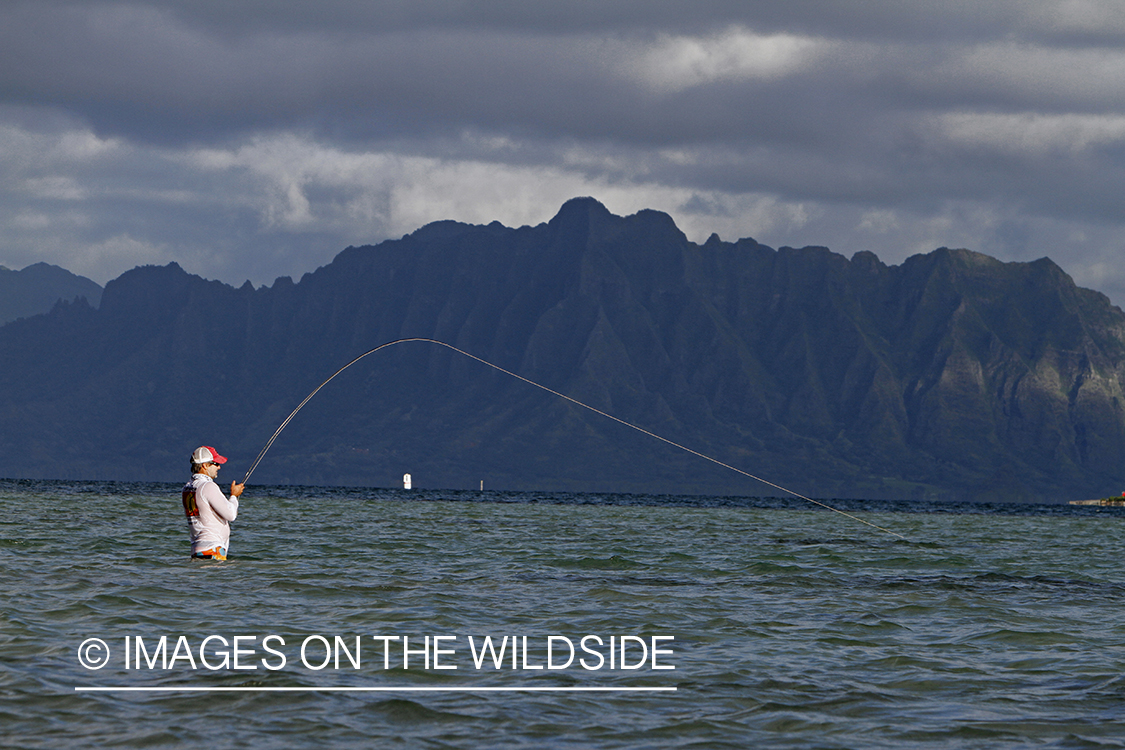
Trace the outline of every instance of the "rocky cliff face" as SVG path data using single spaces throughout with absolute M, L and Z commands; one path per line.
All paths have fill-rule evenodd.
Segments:
M 285 277 L 269 288 L 234 288 L 188 275 L 176 266 L 138 268 L 107 284 L 100 310 L 77 304 L 0 328 L 0 356 L 12 364 L 0 375 L 0 475 L 178 479 L 193 446 L 212 442 L 230 449 L 234 479 L 298 400 L 341 365 L 379 343 L 413 336 L 439 339 L 696 450 L 812 496 L 939 497 L 1060 500 L 1119 493 L 1125 486 L 1125 417 L 1121 384 L 1125 359 L 1125 315 L 1097 293 L 1079 288 L 1051 260 L 1009 265 L 969 251 L 941 249 L 889 267 L 867 252 L 847 259 L 824 248 L 772 249 L 751 241 L 690 243 L 665 214 L 649 211 L 619 218 L 591 199 L 575 199 L 547 224 L 516 229 L 439 222 L 396 241 L 345 250 L 330 264 L 294 283 Z M 395 484 L 406 470 L 423 486 L 562 489 L 686 493 L 778 494 L 763 486 L 660 443 L 438 346 L 411 342 L 381 352 L 335 379 L 286 429 L 254 476 L 260 482 Z

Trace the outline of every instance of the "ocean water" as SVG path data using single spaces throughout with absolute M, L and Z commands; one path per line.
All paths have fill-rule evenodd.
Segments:
M 1119 508 L 840 502 L 849 512 L 908 537 L 906 541 L 796 500 L 252 487 L 246 492 L 226 563 L 190 561 L 177 485 L 0 481 L 0 746 L 21 748 L 90 747 L 296 748 L 392 746 L 434 748 L 1100 748 L 1125 746 L 1125 513 Z M 476 665 L 486 636 L 507 649 L 499 667 L 488 657 Z

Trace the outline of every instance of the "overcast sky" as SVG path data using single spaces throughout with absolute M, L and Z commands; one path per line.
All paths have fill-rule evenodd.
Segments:
M 570 197 L 592 195 L 620 215 L 651 207 L 668 212 L 691 239 L 752 237 L 770 246 L 823 244 L 844 255 L 871 249 L 889 264 L 941 246 L 966 247 L 1012 262 L 1052 257 L 1078 281 L 1125 305 L 1125 12 L 1120 0 L 879 2 L 816 0 L 574 0 L 477 2 L 417 0 L 147 0 L 139 2 L 4 1 L 0 6 L 0 264 L 15 268 L 46 260 L 103 283 L 138 264 L 177 261 L 188 271 L 237 285 L 312 271 L 349 244 L 372 244 L 439 219 L 518 226 L 546 221 Z

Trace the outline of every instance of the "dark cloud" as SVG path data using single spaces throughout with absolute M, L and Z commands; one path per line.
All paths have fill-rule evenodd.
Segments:
M 891 261 L 941 245 L 964 246 L 1016 260 L 1050 253 L 1082 282 L 1125 289 L 1125 269 L 1115 259 L 1125 240 L 1125 18 L 1115 1 L 890 3 L 781 0 L 774 2 L 489 2 L 325 0 L 321 2 L 170 0 L 123 2 L 37 0 L 0 5 L 0 264 L 47 259 L 104 280 L 138 261 L 178 259 L 190 270 L 239 282 L 310 270 L 346 244 L 377 241 L 439 218 L 517 223 L 545 220 L 568 196 L 594 193 L 619 213 L 649 206 L 669 211 L 693 237 L 751 235 L 771 244 L 823 244 L 840 250 L 873 249 Z
M 204 139 L 296 124 L 371 138 L 416 129 L 438 131 L 470 126 L 509 131 L 513 126 L 548 137 L 601 137 L 630 142 L 665 143 L 769 137 L 780 131 L 823 138 L 883 110 L 968 107 L 1117 111 L 1125 84 L 1117 48 L 1066 50 L 1022 46 L 1004 30 L 1015 14 L 1009 4 L 965 5 L 961 15 L 945 3 L 941 13 L 908 7 L 876 12 L 866 3 L 717 3 L 687 4 L 615 3 L 238 3 L 69 4 L 38 2 L 5 6 L 0 18 L 0 88 L 8 101 L 64 106 L 88 117 L 100 130 L 153 139 Z M 804 49 L 785 49 L 739 57 L 739 48 L 767 45 L 774 34 L 808 38 Z M 993 45 L 981 48 L 983 29 L 994 29 Z M 649 78 L 663 75 L 670 87 Z M 678 43 L 675 38 L 703 34 Z
M 733 24 L 749 25 L 764 31 L 781 31 L 876 42 L 943 39 L 990 40 L 1001 38 L 1079 45 L 1117 45 L 1125 34 L 1118 7 L 1112 0 L 1029 2 L 1025 0 L 994 0 L 986 4 L 971 0 L 944 0 L 940 3 L 881 3 L 868 0 L 781 0 L 749 3 L 744 0 L 629 0 L 569 0 L 547 3 L 506 0 L 483 2 L 451 2 L 447 0 L 322 0 L 314 5 L 300 0 L 151 0 L 143 5 L 160 9 L 186 23 L 204 28 L 215 34 L 236 35 L 263 31 L 300 32 L 360 31 L 368 33 L 439 29 L 521 31 L 541 34 L 648 32 L 699 33 Z M 65 6 L 74 4 L 52 0 L 37 0 L 36 5 Z M 83 5 L 118 4 L 116 0 L 87 0 Z

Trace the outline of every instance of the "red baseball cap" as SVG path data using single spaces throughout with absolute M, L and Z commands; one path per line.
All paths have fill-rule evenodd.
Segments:
M 224 464 L 228 459 L 220 455 L 213 447 L 207 446 L 203 446 L 196 449 L 193 453 L 191 459 L 192 463 L 200 465 L 211 463 Z

